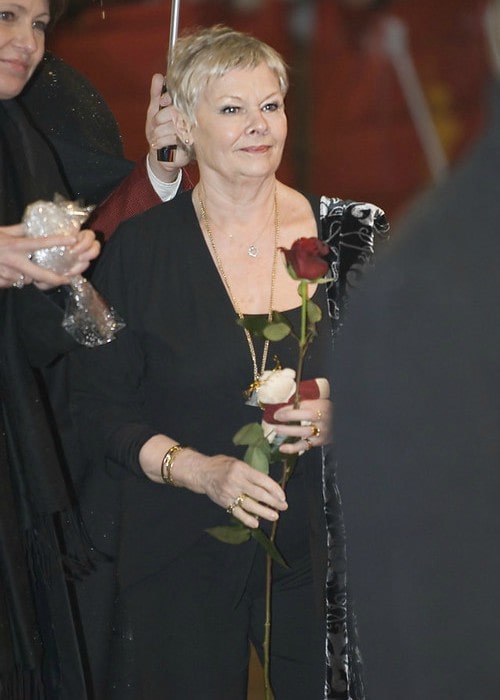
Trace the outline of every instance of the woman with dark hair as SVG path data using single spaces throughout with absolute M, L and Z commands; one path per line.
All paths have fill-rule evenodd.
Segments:
M 69 279 L 38 266 L 27 257 L 38 248 L 69 243 L 63 235 L 51 236 L 38 243 L 23 236 L 24 228 L 19 223 L 26 205 L 36 199 L 52 199 L 55 193 L 68 193 L 56 158 L 17 98 L 36 70 L 44 54 L 45 33 L 64 8 L 60 0 L 0 0 L 0 273 L 0 479 L 2 494 L 0 501 L 0 696 L 7 700 L 21 698 L 79 700 L 86 697 L 82 670 L 58 537 L 59 527 L 64 530 L 75 555 L 83 546 L 58 454 L 59 450 L 41 389 L 38 367 L 48 364 L 71 347 L 73 341 L 61 328 L 62 310 L 54 300 L 63 292 L 54 292 Z M 70 240 L 78 260 L 67 275 L 81 274 L 100 250 L 92 231 L 84 230 Z
M 83 272 L 100 249 L 92 231 L 85 230 L 69 238 L 57 235 L 41 239 L 26 239 L 21 221 L 26 205 L 38 199 L 52 200 L 56 193 L 96 204 L 134 167 L 123 156 L 118 128 L 110 111 L 89 83 L 61 60 L 44 53 L 46 33 L 64 10 L 64 0 L 0 0 L 0 475 L 0 698 L 6 699 L 82 700 L 87 697 L 72 607 L 66 586 L 67 569 L 80 574 L 88 565 L 86 539 L 75 514 L 69 479 L 42 374 L 76 344 L 61 326 L 67 277 Z M 37 249 L 63 244 L 72 247 L 76 261 L 66 277 L 36 266 L 28 256 Z M 78 453 L 65 438 L 68 464 Z M 64 399 L 65 384 L 63 374 L 54 381 Z

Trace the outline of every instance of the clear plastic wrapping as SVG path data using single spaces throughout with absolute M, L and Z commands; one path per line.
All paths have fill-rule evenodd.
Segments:
M 91 347 L 102 345 L 113 340 L 116 332 L 123 328 L 125 324 L 116 311 L 107 304 L 88 280 L 81 275 L 76 275 L 68 279 L 68 297 L 62 325 L 66 330 L 79 344 Z M 23 218 L 27 236 L 38 237 L 59 234 L 71 235 L 78 231 L 89 215 L 92 208 L 57 197 L 54 202 L 38 200 L 26 208 Z M 65 246 L 56 246 L 35 251 L 31 257 L 33 262 L 58 274 L 66 274 L 77 262 L 69 248 Z

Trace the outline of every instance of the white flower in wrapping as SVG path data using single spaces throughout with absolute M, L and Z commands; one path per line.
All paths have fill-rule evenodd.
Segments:
M 274 412 L 277 408 L 270 408 L 279 404 L 291 404 L 291 400 L 295 393 L 295 385 L 288 397 L 285 401 L 269 401 L 265 404 L 261 401 L 261 405 L 264 410 L 264 417 L 261 423 L 265 436 L 270 444 L 281 444 L 285 439 L 283 435 L 278 437 L 274 426 L 277 421 L 274 418 Z M 301 399 L 309 400 L 322 399 L 328 399 L 330 395 L 330 386 L 327 378 L 314 378 L 316 379 L 303 380 L 300 385 L 300 389 Z M 300 424 L 311 426 L 313 422 L 304 420 Z M 284 372 L 288 372 L 296 376 L 294 370 L 281 370 Z M 279 394 L 284 397 L 285 392 Z M 292 384 L 296 385 L 295 380 Z
M 288 368 L 283 369 L 268 370 L 263 373 L 259 379 L 259 385 L 256 390 L 258 400 L 260 404 L 272 404 L 285 403 L 292 397 L 296 390 L 296 385 L 295 378 L 296 374 L 295 370 Z
M 269 444 L 273 445 L 276 439 L 277 435 L 275 430 L 274 425 L 268 423 L 264 420 L 262 420 L 261 425 L 265 436 Z

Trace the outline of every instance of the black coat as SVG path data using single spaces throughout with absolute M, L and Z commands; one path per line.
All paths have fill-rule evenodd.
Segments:
M 79 700 L 86 697 L 81 664 L 66 585 L 64 567 L 77 572 L 87 564 L 84 539 L 74 515 L 72 493 L 55 426 L 41 379 L 41 369 L 52 365 L 74 345 L 61 326 L 63 312 L 59 300 L 63 292 L 44 294 L 32 286 L 22 289 L 0 289 L 0 481 L 2 491 L 0 505 L 0 697 L 60 700 Z M 115 120 L 87 81 L 61 61 L 47 55 L 25 93 L 17 99 L 0 102 L 0 226 L 20 222 L 25 206 L 37 198 L 52 199 L 55 193 L 96 202 L 130 170 L 131 165 L 124 160 Z M 62 558 L 58 536 L 63 530 L 69 551 Z

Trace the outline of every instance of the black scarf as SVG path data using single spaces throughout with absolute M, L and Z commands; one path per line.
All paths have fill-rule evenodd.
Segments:
M 66 573 L 78 574 L 89 565 L 86 540 L 75 511 L 70 483 L 41 372 L 70 349 L 74 343 L 61 327 L 62 309 L 55 301 L 60 293 L 44 294 L 32 286 L 21 289 L 0 289 L 0 697 L 4 700 L 83 700 L 86 695 L 76 633 L 66 582 Z M 101 99 L 102 110 L 87 82 L 59 60 L 47 55 L 38 74 L 21 98 L 0 102 L 0 226 L 19 222 L 27 204 L 38 199 L 53 199 L 55 193 L 97 201 L 129 171 L 131 165 L 123 160 L 116 125 Z

